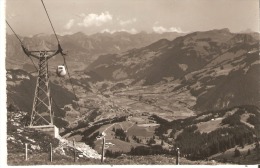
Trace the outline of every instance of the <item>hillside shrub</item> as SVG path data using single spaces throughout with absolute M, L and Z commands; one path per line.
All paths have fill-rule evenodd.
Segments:
M 105 156 L 108 157 L 112 158 L 116 158 L 122 155 L 124 153 L 120 151 L 116 151 L 114 152 L 110 150 L 106 150 Z
M 115 132 L 115 136 L 119 138 L 119 139 L 124 141 L 125 139 L 126 141 L 126 134 L 122 128 L 118 128 L 120 129 L 116 129 Z
M 204 112 L 195 117 L 190 117 L 185 119 L 175 120 L 171 122 L 166 121 L 157 116 L 152 117 L 161 125 L 155 129 L 155 134 L 160 137 L 163 137 L 163 132 L 167 132 L 171 128 L 172 132 L 168 138 L 173 138 L 176 132 L 180 132 L 177 137 L 177 138 L 173 140 L 173 144 L 181 149 L 182 153 L 190 159 L 204 159 L 209 156 L 213 155 L 220 152 L 223 152 L 238 145 L 242 147 L 247 144 L 251 144 L 255 142 L 253 138 L 260 136 L 260 128 L 257 127 L 258 123 L 258 118 L 255 117 L 259 115 L 259 109 L 254 106 L 238 106 L 240 107 L 235 107 L 216 111 Z M 201 122 L 205 122 L 209 121 L 213 118 L 218 117 L 222 117 L 229 111 L 236 109 L 238 109 L 235 113 L 222 120 L 222 124 L 226 124 L 230 127 L 222 127 L 208 133 L 200 133 L 197 129 L 196 124 Z M 245 112 L 249 112 L 255 115 L 250 115 L 248 120 L 252 125 L 256 125 L 255 129 L 253 129 L 244 124 L 240 122 L 241 114 L 242 116 Z M 201 116 L 204 115 L 205 117 L 199 120 L 195 119 Z
M 236 148 L 234 152 L 234 157 L 239 157 L 241 155 L 240 151 Z
M 155 145 L 147 147 L 145 146 L 139 146 L 134 148 L 133 146 L 128 154 L 131 155 L 155 155 L 166 154 L 170 154 L 170 151 L 165 149 L 163 149 L 161 145 Z
M 231 126 L 235 126 L 241 124 L 242 124 L 240 120 L 240 116 L 239 115 L 235 113 L 235 114 L 227 116 L 227 117 L 222 120 L 222 124 L 225 125 L 223 124 L 227 124 Z
M 251 153 L 251 150 L 249 148 L 247 154 L 248 155 L 252 154 Z

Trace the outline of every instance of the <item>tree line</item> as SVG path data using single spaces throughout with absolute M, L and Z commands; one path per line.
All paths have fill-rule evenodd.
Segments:
M 236 146 L 239 146 L 243 148 L 246 144 L 255 144 L 255 148 L 259 147 L 260 123 L 260 111 L 258 107 L 252 106 L 242 106 L 238 107 L 216 111 L 202 113 L 196 116 L 185 119 L 176 120 L 171 122 L 169 122 L 159 117 L 154 115 L 153 118 L 161 125 L 155 131 L 159 137 L 164 137 L 164 136 L 170 128 L 172 130 L 168 137 L 173 139 L 172 141 L 166 141 L 172 144 L 176 147 L 178 147 L 182 150 L 182 154 L 186 155 L 190 159 L 203 159 L 214 154 L 225 151 Z M 226 127 L 220 127 L 215 130 L 208 133 L 201 133 L 196 125 L 201 122 L 206 122 L 219 117 L 223 118 L 221 125 L 226 125 Z M 241 116 L 246 113 L 250 114 L 246 122 L 254 126 L 253 128 L 241 122 Z M 233 109 L 237 109 L 234 114 L 229 115 L 224 117 L 228 111 L 235 110 Z M 177 131 L 181 131 L 176 138 L 174 140 Z

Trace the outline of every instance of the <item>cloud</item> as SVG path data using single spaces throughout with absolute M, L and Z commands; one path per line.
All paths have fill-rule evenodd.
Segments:
M 66 25 L 65 26 L 64 25 L 65 29 L 69 30 L 74 24 L 74 19 L 70 19 Z
M 131 29 L 127 29 L 129 30 L 125 29 L 114 30 L 106 29 L 102 30 L 101 33 L 106 33 L 104 32 L 112 34 L 118 32 L 127 32 L 131 34 L 136 34 L 137 32 L 137 30 L 133 28 Z
M 14 13 L 12 13 L 8 15 L 5 17 L 9 20 L 10 20 L 16 17 L 17 15 Z
M 80 14 L 81 17 L 83 17 L 83 21 L 77 25 L 87 27 L 92 26 L 100 26 L 108 22 L 112 21 L 113 17 L 110 13 L 106 11 L 106 12 L 103 13 L 103 11 L 100 15 L 92 13 L 87 15 L 84 14 Z
M 86 17 L 86 14 L 82 13 L 81 14 L 77 14 L 76 16 L 82 18 Z
M 124 26 L 130 24 L 131 24 L 137 21 L 137 19 L 136 18 L 132 18 L 134 19 L 124 20 L 126 21 L 120 20 L 119 24 L 122 26 Z
M 181 29 L 182 28 L 177 27 L 174 27 L 166 28 L 162 26 L 154 26 L 153 29 L 154 32 L 162 34 L 161 33 L 167 32 L 171 32 L 184 33 Z

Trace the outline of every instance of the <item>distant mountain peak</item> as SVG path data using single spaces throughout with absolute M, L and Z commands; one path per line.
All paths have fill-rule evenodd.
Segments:
M 40 33 L 32 36 L 34 37 L 32 38 L 36 38 L 48 36 L 48 35 L 44 33 Z
M 246 29 L 242 31 L 238 32 L 241 33 L 253 33 L 253 31 L 249 28 L 247 29 Z
M 223 32 L 230 33 L 230 30 L 227 28 L 222 28 L 224 29 L 219 29 L 216 31 Z
M 82 32 L 77 32 L 71 35 L 73 36 L 77 36 L 81 37 L 82 35 L 82 37 L 86 36 L 86 34 Z
M 149 34 L 145 31 L 139 31 L 141 32 L 137 33 L 138 34 Z
M 171 41 L 167 39 L 161 39 L 157 41 L 158 42 L 153 43 L 146 47 L 151 49 L 154 49 L 152 50 L 157 49 L 169 44 Z

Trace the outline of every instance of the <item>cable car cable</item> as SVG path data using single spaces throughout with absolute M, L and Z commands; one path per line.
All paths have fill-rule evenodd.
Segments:
M 59 113 L 62 114 L 61 108 L 57 105 L 56 101 L 54 100 L 52 96 L 50 96 L 51 99 L 53 103 L 56 107 Z M 53 117 L 60 118 L 62 117 L 59 116 L 55 116 L 53 111 Z M 52 110 L 54 110 L 53 107 L 52 105 Z M 66 116 L 66 112 L 65 110 L 65 114 Z M 53 122 L 54 122 L 54 121 L 53 120 Z
M 53 25 L 50 18 L 47 10 L 43 1 L 44 0 L 41 0 L 42 3 L 48 18 L 51 25 L 53 31 L 55 35 L 56 39 L 58 43 L 59 50 L 61 51 L 61 55 L 63 56 L 64 63 L 68 72 L 69 79 L 72 87 L 72 90 L 75 96 L 76 100 L 76 101 L 79 100 L 77 96 L 76 95 L 72 82 L 71 77 L 69 72 L 68 67 L 66 63 L 66 61 L 64 55 L 65 55 L 62 51 L 61 45 L 60 44 L 56 33 Z M 80 108 L 78 104 L 78 102 L 77 104 L 78 108 Z
M 23 47 L 25 45 L 23 43 L 19 37 L 12 28 L 11 26 L 7 21 L 6 19 L 6 22 L 9 27 L 12 31 Z M 52 101 L 53 101 L 55 106 L 56 106 L 60 113 L 60 109 L 57 105 L 55 100 L 51 97 Z M 33 64 L 36 70 L 38 71 L 38 69 L 34 63 L 31 57 L 29 57 Z M 11 96 L 10 98 L 12 99 Z M 14 102 L 13 99 L 12 101 Z
M 62 54 L 65 66 L 67 70 L 69 78 L 70 83 L 72 87 L 73 92 L 76 99 L 77 100 L 79 100 L 77 96 L 76 95 L 73 83 L 72 82 L 68 67 L 66 61 L 65 56 Z M 79 109 L 80 109 L 79 105 L 76 100 L 76 103 Z
M 7 21 L 6 19 L 6 22 L 9 27 L 12 31 L 16 37 L 20 42 L 23 48 L 24 47 L 25 48 L 23 43 L 16 33 L 15 32 Z M 37 71 L 38 71 L 38 69 L 31 57 L 29 57 L 34 66 Z
M 48 18 L 51 25 L 53 31 L 57 40 L 59 49 L 62 51 L 62 49 L 60 44 L 56 33 L 50 18 L 47 10 L 43 1 L 44 0 L 41 0 L 42 3 Z M 71 79 L 69 72 L 68 67 L 66 63 L 66 61 L 64 55 L 66 55 L 62 52 L 61 51 L 61 55 L 63 56 L 64 63 L 68 72 L 69 79 L 72 86 L 72 89 L 74 93 L 76 100 L 78 100 L 77 96 L 76 96 L 75 92 Z
M 62 51 L 62 49 L 59 42 L 58 38 L 52 23 L 49 16 L 46 8 L 44 4 L 43 0 L 41 0 L 42 3 L 48 18 L 51 25 L 53 31 L 55 35 L 56 39 L 58 43 L 58 47 L 62 56 L 63 56 L 64 61 L 65 65 L 67 68 L 68 70 L 68 67 L 67 67 L 64 55 L 65 55 Z M 19 37 L 12 28 L 10 24 L 9 24 L 6 19 L 6 22 L 9 27 L 19 41 L 22 46 L 23 47 L 25 48 L 23 43 Z M 68 73 L 69 77 L 71 85 L 72 85 L 72 87 L 76 100 L 79 100 L 76 95 L 75 92 L 71 79 L 70 74 L 69 76 L 69 71 Z M 51 98 L 54 104 L 59 111 L 60 113 L 60 109 L 56 103 L 57 102 L 53 99 L 52 95 Z M 35 64 L 31 57 L 29 56 L 30 59 L 34 66 L 37 71 L 38 71 L 38 69 Z M 79 108 L 78 102 L 77 105 Z M 57 117 L 56 115 L 55 117 Z
M 21 45 L 23 45 L 22 41 L 20 39 L 16 33 L 15 32 L 7 21 L 6 19 L 6 22 L 9 27 L 12 31 L 18 40 L 20 41 Z
M 51 25 L 53 31 L 55 35 L 56 39 L 59 45 L 59 41 L 56 33 L 50 18 L 44 3 L 43 0 L 41 0 L 42 3 L 48 18 Z
M 29 57 L 29 58 L 33 64 L 37 72 L 38 72 L 38 69 L 35 64 L 31 57 Z

